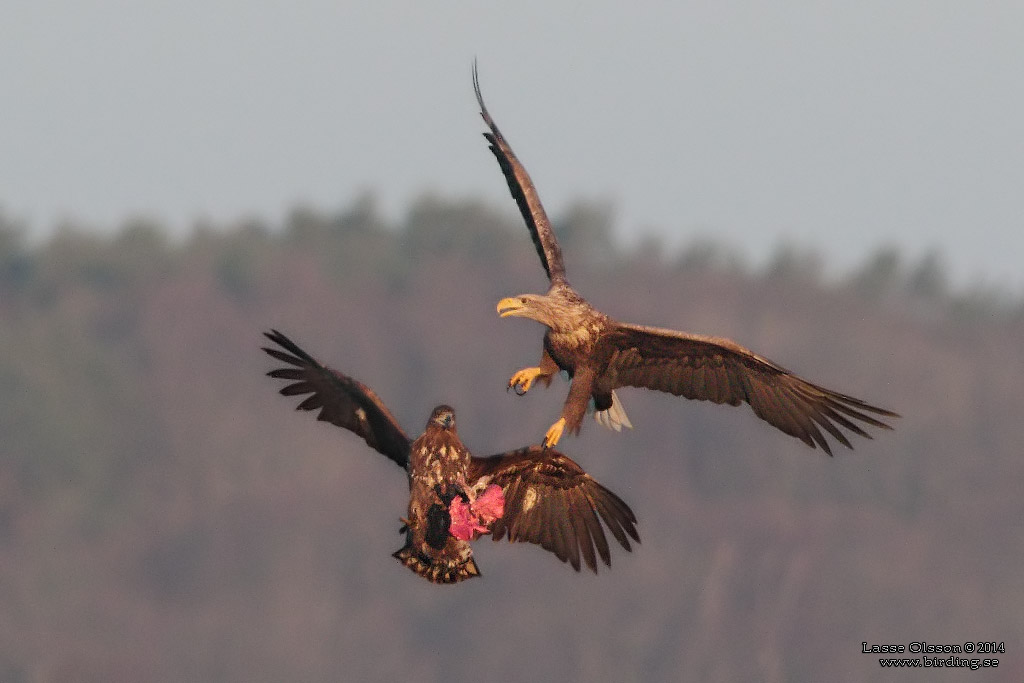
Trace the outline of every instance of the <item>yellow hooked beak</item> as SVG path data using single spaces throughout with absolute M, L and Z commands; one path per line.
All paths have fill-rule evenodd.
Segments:
M 512 316 L 518 316 L 524 307 L 524 303 L 520 297 L 509 297 L 503 299 L 498 302 L 496 310 L 502 318 Z

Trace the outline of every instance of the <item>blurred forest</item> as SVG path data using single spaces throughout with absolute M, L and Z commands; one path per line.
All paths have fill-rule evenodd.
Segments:
M 614 552 L 609 571 L 577 574 L 540 548 L 481 540 L 475 547 L 483 578 L 452 587 L 429 585 L 391 559 L 408 495 L 403 473 L 352 435 L 316 421 L 277 393 L 260 332 L 277 327 L 318 358 L 374 387 L 414 437 L 438 402 L 455 406 L 464 442 L 480 456 L 540 440 L 566 395 L 563 379 L 520 398 L 503 390 L 510 373 L 539 359 L 542 327 L 528 320 L 500 320 L 493 309 L 499 297 L 547 288 L 543 273 L 518 215 L 474 201 L 423 197 L 399 220 L 385 220 L 369 195 L 336 212 L 297 208 L 280 226 L 254 221 L 203 227 L 176 241 L 153 221 L 136 220 L 102 233 L 67 224 L 43 242 L 31 243 L 15 218 L 0 219 L 0 682 L 139 681 L 573 680 L 644 681 L 962 680 L 962 672 L 884 671 L 860 643 L 1006 641 L 998 670 L 971 672 L 972 680 L 1024 680 L 1024 421 L 1019 401 L 1024 380 L 1024 300 L 997 287 L 951 288 L 938 253 L 911 260 L 885 246 L 852 273 L 829 274 L 818 255 L 788 244 L 756 269 L 728 246 L 701 239 L 675 252 L 652 240 L 629 250 L 615 244 L 608 206 L 583 203 L 556 218 L 571 280 L 597 306 L 618 319 L 731 337 L 811 380 L 902 413 L 895 428 L 828 457 L 762 424 L 750 410 L 707 405 L 638 390 L 621 392 L 635 430 L 616 435 L 587 420 L 581 436 L 559 446 L 634 508 L 643 542 L 632 553 Z

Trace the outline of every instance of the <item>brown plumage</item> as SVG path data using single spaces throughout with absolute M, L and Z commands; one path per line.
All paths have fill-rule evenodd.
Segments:
M 496 540 L 536 543 L 579 571 L 582 562 L 596 573 L 598 557 L 610 567 L 610 553 L 604 525 L 627 551 L 631 550 L 629 538 L 639 542 L 634 513 L 617 495 L 602 486 L 566 455 L 534 446 L 486 457 L 474 457 L 460 440 L 456 430 L 454 409 L 444 405 L 434 408 L 422 435 L 413 442 L 402 430 L 391 413 L 372 390 L 350 377 L 320 364 L 284 335 L 275 330 L 264 334 L 279 347 L 263 347 L 265 352 L 288 366 L 268 372 L 271 377 L 291 381 L 279 392 L 287 396 L 306 395 L 297 409 L 319 411 L 317 418 L 356 433 L 371 446 L 407 471 L 410 489 L 410 503 L 401 531 L 406 535 L 405 545 L 393 554 L 398 560 L 418 574 L 435 583 L 453 583 L 479 575 L 469 540 L 455 538 L 452 514 L 456 497 L 468 504 L 481 499 L 493 485 L 501 488 L 504 510 L 485 530 Z
M 566 371 L 572 380 L 560 417 L 545 434 L 543 445 L 556 445 L 564 430 L 578 434 L 590 400 L 594 400 L 596 420 L 617 431 L 630 425 L 614 389 L 629 386 L 658 390 L 687 398 L 736 405 L 746 401 L 759 418 L 813 448 L 817 446 L 832 455 L 825 432 L 849 448 L 853 448 L 842 429 L 871 439 L 857 422 L 885 429 L 892 428 L 874 416 L 899 417 L 896 413 L 803 380 L 783 367 L 727 339 L 617 322 L 592 307 L 568 282 L 559 246 L 531 179 L 493 121 L 483 101 L 474 64 L 473 85 L 482 116 L 490 131 L 484 132 L 528 228 L 551 286 L 545 295 L 525 294 L 503 299 L 497 305 L 499 315 L 532 318 L 547 327 L 540 366 L 521 369 L 511 377 L 508 386 L 522 396 L 538 379 L 547 386 L 558 369 Z

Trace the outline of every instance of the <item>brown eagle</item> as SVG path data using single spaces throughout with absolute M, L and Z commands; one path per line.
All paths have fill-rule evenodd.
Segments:
M 535 543 L 579 571 L 582 560 L 596 574 L 598 557 L 610 567 L 609 545 L 601 521 L 625 550 L 631 551 L 629 538 L 639 542 L 634 513 L 624 501 L 596 481 L 571 459 L 555 451 L 532 446 L 487 457 L 474 457 L 458 438 L 453 408 L 442 404 L 434 409 L 421 436 L 414 441 L 405 434 L 387 408 L 372 390 L 350 377 L 317 362 L 282 333 L 274 330 L 264 335 L 281 348 L 262 347 L 265 352 L 288 366 L 268 372 L 269 377 L 291 381 L 279 393 L 288 396 L 310 394 L 296 407 L 301 410 L 320 410 L 317 419 L 350 430 L 365 440 L 367 444 L 407 470 L 411 495 L 406 518 L 401 519 L 406 544 L 392 555 L 403 564 L 433 583 L 453 583 L 480 575 L 469 542 L 488 532 L 496 542 L 507 536 L 510 541 Z
M 688 398 L 737 405 L 746 401 L 758 417 L 813 448 L 819 446 L 831 456 L 831 449 L 822 429 L 848 448 L 853 448 L 841 428 L 871 439 L 856 421 L 888 430 L 892 427 L 868 414 L 898 418 L 896 413 L 806 381 L 777 364 L 728 339 L 618 322 L 592 307 L 567 281 L 560 248 L 530 176 L 513 152 L 484 105 L 474 63 L 473 84 L 482 117 L 490 130 L 484 133 L 526 223 L 551 285 L 546 294 L 524 294 L 499 300 L 497 310 L 501 317 L 517 316 L 532 319 L 546 326 L 540 366 L 523 368 L 512 375 L 507 386 L 521 396 L 538 380 L 548 386 L 557 370 L 566 370 L 572 382 L 559 419 L 545 432 L 543 446 L 554 446 L 566 429 L 577 434 L 592 398 L 597 422 L 618 431 L 631 425 L 614 390 L 626 386 L 648 388 Z

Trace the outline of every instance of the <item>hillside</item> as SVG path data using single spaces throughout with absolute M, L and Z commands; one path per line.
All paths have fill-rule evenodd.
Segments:
M 335 214 L 299 209 L 280 227 L 254 223 L 204 228 L 177 242 L 141 220 L 103 236 L 69 227 L 40 245 L 28 245 L 8 219 L 0 229 L 0 681 L 150 681 L 517 680 L 935 680 L 919 672 L 883 672 L 860 643 L 1006 641 L 999 668 L 977 680 L 1020 680 L 1024 675 L 1023 421 L 1019 398 L 1024 379 L 1024 304 L 1000 291 L 949 291 L 936 257 L 909 264 L 885 248 L 856 272 L 826 278 L 815 255 L 783 247 L 767 268 L 753 269 L 723 246 L 700 241 L 675 254 L 652 244 L 631 252 L 616 247 L 601 207 L 580 206 L 558 222 L 571 279 L 596 306 L 621 319 L 730 337 L 814 381 L 899 411 L 896 429 L 827 456 L 763 425 L 748 409 L 711 406 L 636 390 L 621 393 L 635 430 L 613 435 L 588 420 L 581 435 L 559 446 L 634 507 L 643 543 L 596 576 L 576 573 L 536 547 L 476 543 L 483 578 L 454 587 L 429 586 L 392 560 L 407 492 L 401 471 L 350 435 L 297 412 L 270 378 L 260 332 L 275 326 L 323 361 L 373 386 L 414 436 L 438 402 L 456 407 L 462 438 L 479 455 L 538 441 L 557 414 L 567 386 L 563 380 L 519 398 L 503 390 L 510 373 L 539 359 L 541 327 L 526 320 L 499 320 L 493 308 L 500 297 L 546 286 L 529 238 L 514 217 L 476 203 L 426 198 L 397 225 L 380 218 L 368 199 Z

